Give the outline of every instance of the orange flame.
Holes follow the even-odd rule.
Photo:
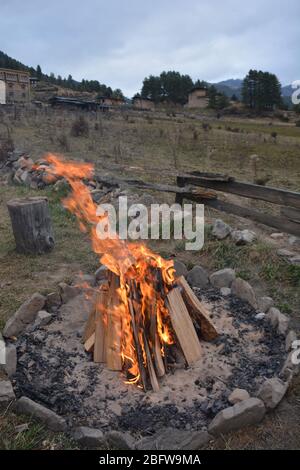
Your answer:
[[[144,322],[149,311],[156,317],[156,330],[161,342],[169,344],[173,343],[171,331],[168,325],[169,321],[167,308],[165,306],[163,297],[167,292],[161,292],[156,287],[157,281],[157,273],[160,273],[162,282],[160,288],[166,290],[167,286],[171,286],[174,280],[174,268],[172,260],[167,261],[157,254],[153,253],[148,247],[141,243],[136,243],[121,240],[116,233],[112,238],[100,239],[97,235],[96,228],[97,224],[104,219],[108,225],[108,216],[98,216],[96,212],[97,206],[93,201],[89,190],[84,183],[84,179],[91,179],[94,172],[93,164],[70,161],[66,161],[62,158],[49,153],[45,158],[50,165],[49,172],[67,180],[72,189],[71,195],[63,201],[64,206],[77,217],[81,231],[88,232],[91,237],[93,250],[99,255],[101,263],[105,265],[110,270],[120,277],[120,287],[117,293],[121,301],[118,306],[118,312],[115,312],[122,320],[122,335],[121,354],[123,363],[129,364],[128,371],[131,377],[125,382],[131,384],[138,383],[140,379],[140,373],[135,342],[132,327],[132,320],[128,300],[129,285],[132,280],[140,287],[141,303],[141,321]],[[146,356],[142,338],[139,337],[144,363],[146,363]]]

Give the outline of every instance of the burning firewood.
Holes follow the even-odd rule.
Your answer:
[[[100,290],[96,305],[95,318],[95,340],[93,360],[97,363],[105,363],[107,359],[107,312],[108,292],[102,289]]]
[[[82,180],[91,177],[92,166],[86,163],[66,162],[51,154],[47,159],[51,166],[51,171],[58,176],[66,178],[73,192],[63,204],[78,217],[81,230],[90,233],[94,251],[100,255],[100,261],[108,268],[107,283],[99,287],[97,304],[95,310],[88,319],[83,338],[86,351],[92,353],[94,361],[105,363],[109,369],[123,372],[127,384],[135,384],[145,390],[150,389],[159,391],[159,379],[171,370],[181,367],[190,366],[201,358],[201,345],[193,323],[199,323],[203,340],[213,339],[217,334],[202,305],[184,280],[175,280],[173,260],[165,260],[144,245],[119,239],[117,235],[103,239],[97,236],[96,226],[103,217],[97,215],[97,207],[93,201],[89,191]]]
[[[168,307],[173,327],[188,365],[191,365],[201,358],[201,346],[191,319],[178,287],[176,287],[169,292],[167,297],[168,301]]]
[[[93,350],[95,342],[95,332],[85,341],[84,346],[84,347],[87,352],[91,352]]]
[[[201,331],[201,337],[206,341],[211,341],[217,337],[218,333],[212,322],[209,317],[209,313],[205,307],[199,300],[194,293],[183,276],[182,276],[177,279],[178,286],[180,286],[183,298],[193,319],[199,324]]]

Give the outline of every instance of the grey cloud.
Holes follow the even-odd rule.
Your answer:
[[[36,66],[39,62],[45,71],[65,75],[71,73],[75,79],[96,79],[115,88],[120,86],[129,97],[140,89],[143,78],[151,73],[157,74],[164,70],[177,70],[197,78],[213,81],[234,77],[243,77],[251,67],[273,71],[284,84],[299,78],[297,47],[300,39],[299,22],[300,5],[298,0],[288,0],[285,4],[277,0],[254,0],[248,4],[235,0],[221,1],[209,0],[152,0],[146,3],[139,0],[113,0],[109,2],[101,0],[52,0],[51,4],[34,0],[21,1],[13,0],[1,0],[0,33],[0,49],[25,63]]]

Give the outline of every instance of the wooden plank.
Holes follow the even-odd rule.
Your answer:
[[[200,359],[202,354],[201,351],[201,346],[192,321],[186,306],[184,302],[179,288],[176,287],[167,294],[168,307],[172,325],[188,365],[191,365]]]
[[[144,366],[143,359],[143,355],[140,342],[139,341],[138,327],[137,324],[136,319],[135,308],[134,310],[132,299],[128,298],[128,305],[131,317],[131,321],[134,341],[137,359],[140,373],[140,378],[142,385],[143,388],[146,392],[147,386],[147,375],[146,370]]]
[[[108,292],[100,291],[97,300],[95,320],[95,337],[94,354],[93,358],[94,362],[98,363],[102,363],[106,362],[106,352],[107,348],[106,341],[106,333],[107,313],[107,308]]]
[[[95,342],[95,333],[94,333],[90,336],[91,337],[87,339],[84,344],[84,347],[87,352],[91,352],[93,350]]]
[[[119,281],[118,276],[111,272],[109,274],[110,282],[110,286],[108,295],[107,314],[107,343],[106,353],[107,367],[112,370],[122,370],[121,345],[121,317],[118,311],[118,307],[120,304],[120,299],[118,295],[117,290],[119,286]]]
[[[227,182],[230,181],[234,181],[234,178],[226,174],[226,175],[218,173],[205,172],[193,171],[192,172],[188,172],[188,175],[198,176],[199,177],[204,178],[208,180],[217,181],[223,181]]]
[[[83,337],[83,342],[86,342],[91,336],[95,331],[95,309],[94,307],[90,314],[86,323],[84,332]]]
[[[145,333],[146,332],[143,332],[143,336],[144,348],[146,356],[147,363],[147,367],[152,388],[154,392],[158,392],[160,388],[159,385],[155,371],[151,356],[149,347]]]
[[[300,223],[300,210],[290,207],[281,207],[281,208],[280,212],[283,217],[285,217],[291,221],[298,223]]]
[[[244,182],[232,181],[216,181],[191,175],[177,176],[177,185],[189,185],[200,186],[222,192],[234,194],[249,198],[261,200],[281,205],[287,205],[295,208],[300,209],[300,193],[288,191],[271,187],[262,186]]]
[[[161,350],[161,346],[159,337],[157,333],[157,314],[156,310],[157,306],[156,299],[154,299],[152,304],[150,308],[151,308],[150,315],[150,337],[152,353],[154,358],[154,362],[157,376],[162,378],[165,374],[165,369],[162,357]]]
[[[200,301],[196,296],[184,277],[180,276],[176,281],[181,289],[182,296],[189,311],[191,315],[198,323],[200,327],[201,331],[201,335],[205,341],[210,341],[214,339],[218,336],[218,333],[212,322],[209,317],[209,313],[205,306]]]
[[[198,198],[193,195],[189,195],[188,199],[204,204],[217,210],[236,215],[240,217],[248,218],[254,221],[277,229],[282,232],[284,232],[300,237],[300,224],[295,222],[291,221],[284,217],[276,216],[264,213],[251,208],[243,207],[217,199],[215,200],[211,200]]]

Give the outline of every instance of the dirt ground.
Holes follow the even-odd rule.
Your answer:
[[[94,162],[98,171],[107,174],[135,177],[151,181],[174,183],[177,173],[194,170],[227,173],[245,181],[255,181],[262,179],[272,186],[300,191],[300,128],[295,127],[293,115],[288,125],[273,118],[254,120],[234,117],[218,119],[210,113],[200,116],[164,113],[140,113],[126,112],[104,115],[92,113],[84,114],[89,126],[89,135],[85,137],[73,137],[70,133],[71,126],[78,113],[69,111],[22,108],[15,113],[13,109],[9,114],[0,110],[0,138],[12,137],[15,147],[27,151],[35,161],[47,152],[63,153],[66,157]],[[186,252],[182,243],[174,240],[170,242],[153,241],[150,246],[166,257],[174,257],[185,262],[189,268],[199,263],[211,271],[225,267],[233,267],[241,278],[249,280],[259,294],[271,295],[282,312],[290,315],[293,327],[299,332],[300,269],[289,265],[275,253],[279,247],[290,248],[287,234],[281,240],[273,240],[269,236],[274,230],[210,210],[206,214],[207,229],[205,245],[200,252]],[[62,281],[69,281],[78,271],[93,272],[99,263],[92,252],[88,238],[79,231],[75,220],[61,207],[60,200],[63,195],[46,188],[37,193],[48,195],[56,239],[56,249],[50,254],[38,257],[27,257],[16,254],[6,206],[8,200],[15,196],[36,195],[37,191],[8,184],[1,178],[0,194],[0,328],[22,302],[35,292],[48,293]],[[219,440],[210,447],[231,449],[250,448],[300,448],[300,384],[299,380],[294,382],[286,400],[258,427],[230,435]],[[74,445],[63,436],[54,436],[35,424],[29,422],[29,430],[19,434],[15,426],[29,420],[14,416],[11,411],[0,418],[0,448],[67,448]],[[208,224],[218,216],[236,228],[253,228],[259,237],[253,245],[238,247],[228,240],[220,242],[213,239]],[[249,205],[266,210],[273,210],[266,204],[245,201]],[[152,193],[158,201],[171,201],[172,197]],[[255,165],[250,156],[259,155]],[[207,131],[203,122],[210,124]]]

